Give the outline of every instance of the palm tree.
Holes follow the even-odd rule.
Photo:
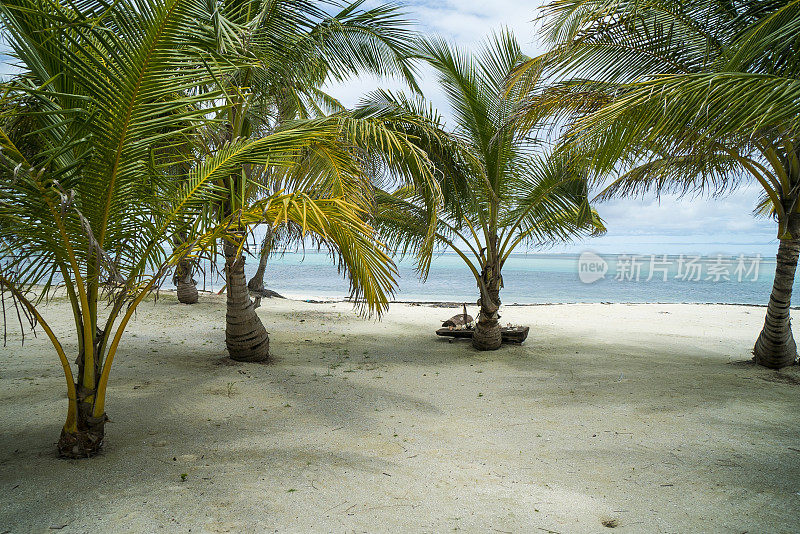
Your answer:
[[[455,124],[454,131],[445,131],[441,117],[424,102],[388,93],[375,93],[362,106],[362,113],[394,113],[427,117],[429,124],[410,128],[433,162],[444,200],[442,210],[432,211],[424,190],[404,188],[378,198],[380,228],[391,244],[403,252],[420,250],[429,238],[460,255],[472,273],[478,286],[480,312],[472,339],[473,346],[480,350],[494,350],[501,346],[499,313],[503,266],[516,247],[524,243],[541,244],[603,230],[602,223],[588,203],[586,178],[563,159],[548,158],[535,151],[542,144],[533,137],[532,128],[515,121],[516,94],[505,89],[507,77],[526,59],[512,34],[504,32],[493,36],[474,57],[438,38],[422,41],[420,54],[438,73],[440,83],[449,101]],[[431,248],[426,248],[418,266],[424,274],[429,266]]]
[[[0,24],[23,72],[4,85],[0,111],[0,252],[7,262],[0,275],[0,290],[9,292],[32,322],[44,330],[59,356],[67,384],[68,411],[58,444],[59,455],[72,458],[93,456],[100,450],[104,436],[106,392],[112,364],[127,324],[137,307],[171,267],[222,239],[241,249],[240,231],[260,223],[283,224],[287,221],[347,246],[341,252],[351,264],[366,264],[358,281],[369,303],[385,301],[385,291],[392,286],[393,267],[355,205],[342,198],[319,200],[297,193],[270,194],[251,206],[242,206],[220,222],[199,215],[226,196],[219,181],[247,165],[291,163],[308,146],[337,142],[339,130],[328,125],[303,124],[257,140],[235,139],[206,154],[200,165],[186,161],[182,151],[168,150],[204,128],[228,107],[222,92],[207,89],[247,59],[237,56],[220,57],[197,48],[198,20],[207,23],[215,18],[207,3],[196,0],[123,0],[114,4],[83,2],[79,6],[21,0],[9,0],[0,5]],[[75,370],[58,336],[44,318],[40,302],[56,284],[64,289],[72,308],[79,345]],[[171,238],[184,232],[193,240],[173,250]]]
[[[409,23],[395,5],[380,5],[370,9],[362,9],[363,0],[354,2],[294,0],[260,0],[246,4],[230,1],[220,3],[213,25],[209,26],[208,41],[219,51],[236,50],[258,59],[258,65],[246,68],[224,81],[228,89],[244,84],[248,100],[244,110],[245,129],[255,136],[273,131],[288,121],[322,117],[331,112],[343,112],[345,106],[321,89],[329,81],[340,81],[360,70],[386,75],[398,76],[416,89],[412,70],[406,58],[410,38]],[[263,276],[269,254],[260,254],[258,271],[247,285],[255,295],[263,293]],[[197,283],[185,276],[176,276],[179,301],[184,295],[193,302]],[[249,178],[268,182],[274,169],[259,169],[261,176],[250,174]],[[228,124],[212,135],[230,136],[232,125]],[[196,270],[197,264],[178,269],[181,273]],[[268,251],[271,247],[262,247],[261,251]]]
[[[800,2],[788,1],[729,2],[713,0],[657,0],[644,4],[618,1],[558,0],[545,7],[545,37],[554,45],[551,51],[521,67],[517,77],[548,75],[561,81],[548,91],[531,90],[527,96],[529,120],[552,113],[572,124],[566,145],[570,151],[584,153],[597,173],[617,173],[601,196],[670,192],[702,191],[716,195],[732,189],[749,176],[764,188],[759,208],[771,212],[777,221],[779,245],[775,278],[764,325],[754,347],[755,362],[774,369],[789,365],[798,357],[790,326],[790,300],[800,245]]]
[[[220,185],[232,194],[218,205],[217,214],[224,219],[268,191],[300,191],[314,198],[340,196],[362,207],[367,207],[371,188],[365,181],[358,160],[360,151],[370,145],[390,158],[411,156],[418,168],[423,166],[424,154],[417,153],[411,144],[383,128],[379,120],[357,122],[344,111],[342,105],[319,88],[326,82],[365,71],[381,75],[399,75],[409,86],[416,87],[409,58],[413,33],[397,7],[390,5],[361,10],[361,1],[351,3],[281,0],[254,3],[244,10],[238,2],[222,3],[216,17],[214,39],[218,50],[232,49],[257,60],[257,66],[249,65],[222,79],[222,87],[232,100],[215,137],[224,144],[240,138],[256,139],[284,131],[308,121],[338,127],[339,146],[332,147],[323,143],[309,145],[292,165],[263,165],[244,168],[226,177]],[[223,247],[227,288],[226,343],[231,358],[242,361],[262,361],[269,358],[269,336],[255,310],[257,306],[250,298],[244,271],[245,257],[231,245]],[[343,262],[356,294],[362,286],[357,271],[365,266]],[[318,235],[334,253],[340,244]],[[261,255],[259,273],[262,278],[267,256]],[[324,7],[339,9],[332,16]],[[388,136],[392,139],[388,145],[382,145]]]

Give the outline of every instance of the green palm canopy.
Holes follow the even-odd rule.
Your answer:
[[[322,89],[325,83],[366,72],[382,76],[394,75],[416,90],[411,52],[415,34],[398,6],[388,5],[365,9],[360,1],[352,3],[275,0],[242,3],[233,1],[219,3],[212,29],[208,33],[211,49],[223,54],[227,50],[253,60],[219,77],[211,91],[221,91],[230,104],[203,133],[203,147],[197,159],[202,162],[206,155],[240,142],[247,146],[299,129],[316,128],[326,133],[297,152],[289,165],[282,161],[263,160],[257,165],[242,165],[220,179],[217,185],[229,193],[209,209],[221,223],[237,211],[278,193],[298,193],[309,199],[341,198],[355,205],[361,219],[365,219],[373,199],[368,164],[376,162],[389,169],[409,169],[401,175],[424,181],[430,176],[427,156],[402,133],[391,127],[392,117],[355,117]],[[370,313],[384,310],[394,286],[394,268],[379,243],[372,242],[374,250],[358,249],[352,254],[352,235],[328,229],[324,234],[311,227],[298,231],[288,219],[270,225],[266,233],[270,240],[290,235],[298,239],[309,238],[329,249],[351,281],[352,297]],[[241,248],[230,242],[224,249],[227,297],[226,344],[232,359],[261,362],[269,357],[269,337],[250,299],[244,277],[244,257]],[[247,228],[230,227],[242,244]],[[259,272],[262,277],[267,256],[262,256]]]
[[[796,360],[796,348],[789,323],[789,306],[800,241],[800,1],[692,1],[660,0],[641,2],[582,0],[557,0],[544,7],[543,31],[553,50],[524,64],[515,74],[520,83],[543,76],[558,83],[543,91],[529,83],[524,98],[528,122],[550,116],[570,125],[564,148],[584,156],[599,175],[611,174],[613,178],[601,194],[602,198],[651,192],[705,192],[717,196],[745,182],[759,183],[764,193],[757,210],[773,213],[778,225],[779,250],[776,276],[765,323],[754,350],[757,362],[770,367],[782,367]]]
[[[442,209],[433,211],[424,190],[403,188],[378,198],[378,225],[391,246],[405,252],[421,252],[419,267],[424,275],[430,266],[431,249],[423,247],[430,240],[457,253],[469,268],[478,287],[481,310],[472,342],[478,349],[496,349],[500,346],[499,307],[503,265],[519,244],[541,245],[602,231],[602,223],[588,202],[587,176],[567,158],[547,157],[543,142],[535,137],[535,125],[518,121],[518,95],[515,88],[507,89],[508,78],[526,59],[512,33],[502,32],[491,37],[479,52],[472,55],[439,39],[427,39],[420,44],[420,56],[435,69],[453,115],[453,128],[447,128],[439,114],[420,99],[383,92],[374,93],[361,107],[360,112],[375,115],[393,113],[427,117],[427,124],[409,124],[406,129],[416,137],[431,159],[443,200]]]
[[[259,223],[282,224],[287,221],[336,244],[344,262],[360,267],[352,282],[371,306],[384,301],[393,284],[393,265],[364,219],[362,207],[341,195],[321,198],[299,191],[272,191],[249,203],[240,203],[220,216],[208,207],[230,202],[229,178],[251,165],[290,168],[307,149],[340,151],[343,128],[339,119],[295,123],[256,138],[234,137],[208,144],[206,136],[240,102],[238,86],[222,83],[264,60],[242,49],[218,47],[213,32],[227,32],[215,4],[194,0],[125,0],[111,4],[89,1],[67,4],[51,1],[11,0],[0,4],[0,21],[21,72],[4,84],[0,105],[0,250],[7,261],[0,276],[0,284],[46,332],[61,360],[70,404],[58,447],[61,456],[87,457],[99,452],[104,436],[106,390],[111,366],[127,323],[138,305],[173,265],[215,245],[220,238],[241,248],[241,232]],[[79,348],[75,366],[37,306],[54,284],[62,286],[72,306]],[[343,63],[361,61],[372,52],[363,49],[340,58]],[[175,235],[191,235],[191,239],[173,248]]]

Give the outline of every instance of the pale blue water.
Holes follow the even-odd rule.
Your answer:
[[[631,261],[620,255],[602,255],[609,267],[606,277],[591,284],[581,282],[578,275],[578,254],[520,254],[510,257],[503,270],[504,282],[501,298],[505,304],[592,302],[666,302],[753,304],[767,304],[775,268],[774,257],[760,259],[756,281],[752,279],[755,273],[750,272],[739,281],[736,271],[737,257],[723,256],[717,271],[730,277],[727,281],[714,274],[712,264],[719,263],[716,256],[702,257],[700,279],[685,280],[677,279],[679,257],[667,257],[667,280],[663,281],[663,272],[657,270],[652,280],[648,281],[651,256],[639,256],[641,279],[619,280],[614,277]],[[321,253],[287,254],[280,257],[271,258],[265,275],[267,287],[289,298],[310,299],[340,299],[348,296],[348,284],[337,271],[327,255]],[[435,257],[428,280],[422,283],[415,272],[413,261],[406,259],[398,262],[398,286],[394,299],[401,301],[440,301],[473,303],[478,297],[474,279],[461,259],[456,254],[446,253]],[[223,282],[206,278],[206,289],[220,289]],[[248,277],[255,270],[256,260],[250,259],[247,264]],[[752,267],[753,257],[746,257],[744,268]]]

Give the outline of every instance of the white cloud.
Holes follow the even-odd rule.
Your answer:
[[[479,42],[491,31],[495,31],[508,26],[517,36],[522,44],[533,42],[534,26],[531,22],[537,17],[538,3],[507,0],[493,0],[491,1],[474,1],[458,2],[454,1],[436,2],[415,2],[408,5],[411,11],[418,15],[424,29],[445,36],[465,45],[473,45]]]
[[[665,196],[658,200],[654,198],[616,200],[597,205],[608,227],[607,235],[586,242],[558,247],[559,250],[576,251],[591,247],[606,253],[628,252],[633,253],[684,253],[745,252],[772,255],[777,247],[775,222],[768,219],[757,219],[751,214],[759,195],[758,185],[739,190],[721,199]],[[464,47],[475,49],[490,32],[506,26],[513,31],[527,54],[534,55],[543,51],[536,38],[537,25],[533,22],[542,3],[517,0],[473,0],[417,1],[411,0],[403,4],[412,17],[418,20],[420,31],[436,33]],[[401,90],[401,83],[367,77],[328,88],[348,106],[356,104],[360,96],[377,87]],[[446,117],[447,109],[445,98],[436,85],[435,74],[429,69],[423,69],[421,77],[423,92]],[[379,1],[371,1],[366,5],[377,5]]]
[[[768,218],[756,218],[751,214],[759,195],[758,186],[748,186],[722,198],[715,198],[663,196],[660,201],[653,198],[639,199],[621,199],[598,204],[596,208],[606,223],[609,232],[604,236],[558,249],[573,252],[588,248],[607,253],[667,254],[759,253],[765,256],[774,255],[777,249],[776,223]]]

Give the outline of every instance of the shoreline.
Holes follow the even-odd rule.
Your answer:
[[[566,302],[502,303],[503,307],[527,307],[581,305],[592,305],[596,304],[607,305],[691,305],[706,306],[738,306],[762,308],[766,308],[767,304],[740,303],[722,302],[660,301],[564,301]],[[352,299],[346,297],[294,296],[283,296],[279,298],[267,297],[261,301],[276,300],[282,300],[315,304],[355,303]],[[388,304],[403,304],[425,306],[440,308],[452,308],[461,307],[464,303],[469,307],[477,307],[476,302],[425,300],[390,300]],[[198,293],[204,295],[219,296],[216,291],[198,289]],[[170,288],[157,290],[161,292],[175,294],[175,289]],[[789,307],[793,310],[800,310],[800,305]]]

